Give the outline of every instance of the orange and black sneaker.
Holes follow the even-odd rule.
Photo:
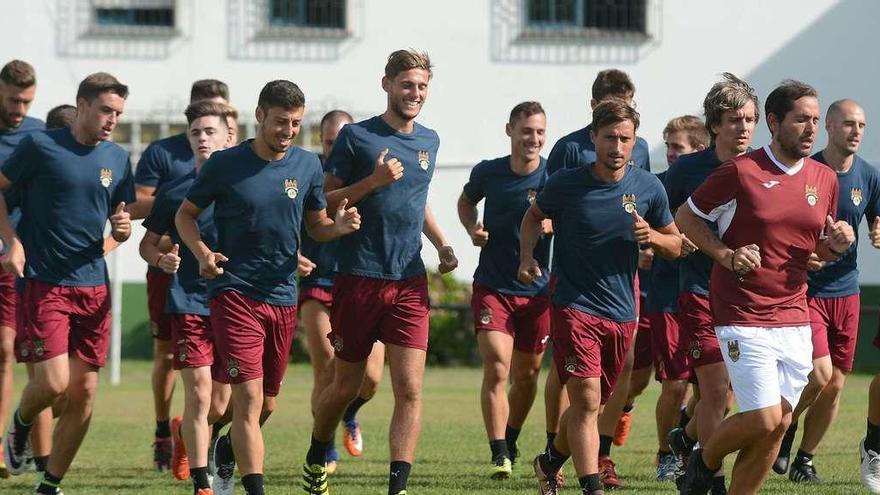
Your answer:
[[[616,446],[624,446],[626,442],[630,432],[632,417],[632,412],[625,412],[621,414],[616,425],[613,440],[613,444]]]
[[[3,459],[3,445],[4,444],[0,443],[0,478],[5,479],[10,477],[10,473]]]
[[[616,465],[609,456],[600,456],[598,459],[599,474],[602,482],[607,490],[612,490],[623,487],[624,485],[616,472]]]
[[[214,491],[210,488],[199,488],[195,493],[195,495],[214,495]]]
[[[181,428],[182,422],[182,418],[178,416],[172,419],[170,424],[172,444],[171,465],[171,472],[175,479],[182,480],[187,480],[190,476],[190,472],[186,449],[182,436]]]
[[[344,422],[344,445],[349,454],[354,457],[360,457],[363,453],[363,440],[359,423],[355,420],[354,420]]]

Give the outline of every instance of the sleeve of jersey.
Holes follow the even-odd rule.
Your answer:
[[[128,204],[134,203],[136,200],[134,181],[131,164],[129,155],[125,161],[125,172],[122,180],[114,191],[114,195],[111,202],[111,207],[114,208],[121,202]]]
[[[726,211],[735,206],[739,184],[736,166],[734,162],[727,162],[710,174],[707,178],[693,193],[687,201],[688,205],[695,214],[709,221],[716,221]]]
[[[216,198],[215,176],[218,172],[219,164],[216,160],[208,159],[199,172],[193,184],[187,193],[186,199],[199,208],[204,209],[214,202]]]
[[[325,209],[327,205],[325,199],[323,173],[320,163],[316,155],[314,157],[313,173],[310,182],[310,186],[307,195],[304,199],[304,205],[306,210],[315,211],[319,211]]]
[[[16,147],[12,153],[2,165],[0,171],[13,185],[26,182],[35,174],[37,161],[35,160],[36,148],[31,136],[26,136]]]
[[[537,195],[535,204],[545,215],[552,216],[561,209],[563,201],[561,197],[561,179],[564,174],[555,174],[549,178],[541,191]]]
[[[149,215],[144,220],[142,224],[145,229],[159,235],[163,235],[169,231],[172,223],[175,212],[173,213],[169,211],[168,199],[165,193],[165,189],[163,186],[156,194],[154,205]]]
[[[866,219],[868,223],[868,227],[871,228],[875,220],[880,213],[880,174],[872,168],[871,173],[866,182],[869,184],[870,189],[868,192],[868,203],[865,212]],[[854,230],[858,226],[853,226]]]
[[[661,228],[670,225],[673,221],[666,192],[659,180],[653,177],[655,183],[654,192],[651,202],[650,210],[647,213],[645,219],[652,228]]]
[[[546,167],[548,176],[559,170],[566,168],[566,156],[568,152],[568,147],[565,142],[559,141],[553,146],[547,159],[547,163]]]
[[[648,172],[651,172],[650,161],[650,152],[649,147],[646,141],[642,138],[638,138],[636,146],[641,149],[641,156],[644,158],[637,165],[641,168]]]
[[[161,148],[154,143],[147,147],[138,161],[134,178],[134,183],[140,186],[157,187],[161,176],[165,167],[165,157]]]
[[[349,125],[347,125],[342,128],[326,161],[324,168],[326,172],[342,180],[344,185],[349,185],[352,177],[355,161],[355,157]]]
[[[473,168],[470,174],[469,181],[464,185],[463,192],[472,203],[477,203],[485,197],[484,184],[483,163],[479,163]]]

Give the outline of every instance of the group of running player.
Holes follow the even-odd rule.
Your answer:
[[[214,79],[193,83],[186,132],[152,143],[132,171],[128,153],[110,141],[129,89],[109,73],[94,73],[80,82],[75,105],[54,108],[44,123],[26,115],[36,93],[35,70],[17,59],[0,70],[0,231],[6,250],[0,295],[0,424],[11,402],[11,357],[27,365],[29,379],[3,439],[0,475],[19,474],[32,467],[42,474],[34,493],[55,495],[89,427],[99,370],[106,362],[111,315],[104,255],[131,236],[131,219],[144,218],[140,254],[149,265],[147,287],[154,344],[155,467],[192,482],[194,495],[234,493],[236,465],[246,494],[263,494],[263,425],[275,408],[298,319],[305,331],[315,379],[310,403],[314,424],[301,475],[304,493],[324,495],[339,461],[334,433],[341,424],[346,451],[358,457],[365,449],[356,413],[375,394],[387,359],[393,392],[388,494],[405,495],[420,431],[422,382],[428,338],[429,297],[421,250],[423,233],[436,249],[441,274],[454,270],[458,261],[426,202],[437,159],[439,135],[415,121],[427,97],[433,67],[426,53],[402,49],[389,55],[381,84],[387,96],[386,112],[358,123],[341,109],[326,114],[320,122],[321,156],[293,145],[303,121],[305,97],[296,84],[282,79],[267,83],[258,96],[256,137],[237,143],[238,112],[230,106],[228,86]],[[636,89],[626,73],[613,69],[600,72],[592,85],[592,122],[557,141],[547,160],[541,157],[548,121],[540,103],[528,100],[513,107],[506,125],[510,154],[475,165],[458,201],[459,219],[480,252],[471,301],[477,346],[484,364],[480,400],[491,453],[490,477],[508,479],[520,455],[516,442],[534,400],[544,351],[552,341],[553,362],[545,387],[547,446],[532,462],[541,494],[556,494],[563,480],[561,468],[571,457],[582,494],[624,486],[609,453],[626,440],[636,398],[654,375],[663,386],[656,405],[658,481],[674,480],[682,494],[755,493],[772,468],[795,482],[820,482],[812,458],[835,415],[846,374],[851,372],[860,312],[855,229],[866,216],[873,246],[880,247],[880,173],[856,155],[865,129],[865,111],[852,99],[833,102],[824,116],[829,145],[811,156],[821,119],[817,92],[803,82],[785,81],[767,96],[764,107],[772,142],[754,151],[750,143],[759,118],[759,101],[749,84],[726,72],[703,100],[705,122],[691,115],[673,118],[664,130],[669,171],[651,175],[646,141],[636,136],[641,118],[631,104]],[[880,494],[880,381],[879,377],[871,385],[866,437],[860,442],[862,482]],[[182,416],[170,417],[176,369],[182,376],[185,396]],[[801,447],[790,461],[797,420],[804,413]],[[738,451],[727,489],[722,459]],[[739,412],[725,419],[735,399]]]

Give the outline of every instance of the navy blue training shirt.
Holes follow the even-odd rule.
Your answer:
[[[0,170],[22,193],[21,204],[22,217],[18,230],[27,258],[25,277],[60,286],[99,286],[107,283],[107,272],[103,254],[104,229],[110,216],[120,202],[133,203],[135,199],[129,153],[118,145],[105,140],[94,146],[81,145],[73,137],[69,128],[29,133],[2,166]]]
[[[617,183],[600,182],[592,174],[593,164],[578,168],[562,170],[552,175],[537,197],[536,205],[554,221],[556,283],[552,301],[555,305],[569,307],[617,322],[636,321],[635,281],[639,248],[632,234],[633,219],[630,212],[633,208],[654,228],[665,227],[673,222],[663,185],[655,176],[639,168],[627,165],[625,176]]]
[[[880,173],[877,169],[856,154],[851,167],[846,173],[837,173],[839,188],[837,219],[846,221],[854,228],[855,240],[845,255],[833,262],[827,262],[820,272],[808,272],[808,296],[830,298],[858,294],[860,290],[858,279],[859,273],[857,263],[858,227],[863,217],[867,219],[869,226],[873,224],[874,220],[880,212]],[[812,158],[827,165],[822,152],[817,152]]]
[[[275,305],[290,306],[297,304],[296,276],[300,229],[306,211],[319,211],[326,207],[323,189],[323,174],[317,154],[292,146],[281,160],[267,161],[257,156],[252,148],[253,140],[248,140],[231,149],[215,152],[202,167],[186,198],[198,207],[204,209],[214,203],[214,220],[217,231],[217,250],[230,260],[223,263],[224,273],[208,282],[209,297],[213,297],[223,291],[234,290],[248,297]]]
[[[679,266],[680,260],[668,260],[655,254],[652,261],[651,269],[646,273],[640,269],[641,281],[647,280],[650,288],[647,294],[645,307],[648,313],[674,313],[678,312],[677,303],[679,291]],[[656,175],[661,182],[665,181],[667,170]]]
[[[0,130],[0,166],[4,163],[12,153],[14,149],[26,135],[32,132],[45,130],[45,125],[43,121],[29,116],[25,116],[21,124],[14,129]],[[14,190],[10,190],[5,193],[8,209],[9,207],[9,217],[12,227],[16,229],[21,217],[21,213],[18,207],[20,204],[20,193]]]
[[[518,280],[520,228],[523,217],[546,182],[546,161],[541,157],[539,168],[527,175],[518,175],[511,168],[511,156],[481,162],[472,169],[469,180],[464,187],[464,194],[475,204],[484,199],[483,224],[489,235],[487,244],[481,249],[479,263],[474,275],[475,281],[497,292],[517,296],[533,296],[544,291],[549,276],[548,263],[551,238],[542,236],[533,252],[533,256],[541,268],[542,276],[529,285],[524,284]]]
[[[153,207],[150,214],[143,221],[143,227],[159,236],[169,234],[173,242],[179,245],[180,264],[170,283],[166,300],[166,314],[193,314],[206,316],[210,314],[208,305],[207,282],[200,274],[198,261],[182,240],[175,226],[175,215],[196,178],[196,172],[194,170],[188,174],[167,182],[157,190]],[[204,243],[211,248],[217,246],[217,234],[213,217],[214,204],[211,204],[202,211],[198,219],[199,230]]]
[[[187,174],[192,171],[195,166],[194,155],[186,133],[180,133],[153,142],[144,150],[137,164],[135,175],[135,185],[158,188],[167,182]]]
[[[369,176],[374,171],[377,158],[384,148],[390,149],[384,160],[397,158],[404,167],[403,176],[395,182],[372,192],[357,203],[362,222],[360,230],[340,238],[338,252],[338,272],[379,279],[400,280],[424,274],[425,270],[421,257],[423,223],[429,185],[436,166],[439,138],[436,132],[417,123],[410,134],[401,133],[390,127],[379,115],[364,121],[344,126],[338,136],[326,165],[327,171],[341,180],[345,187]]]
[[[336,271],[337,257],[336,253],[338,248],[339,240],[337,239],[327,242],[320,242],[316,241],[310,237],[303,226],[301,233],[301,243],[300,250],[301,254],[313,262],[316,266],[308,276],[299,279],[299,288],[311,288],[315,287],[328,288],[333,286]],[[334,215],[336,212],[328,212],[328,215]]]
[[[547,159],[548,174],[552,174],[561,169],[568,168],[573,168],[583,164],[596,162],[595,146],[590,135],[591,125],[577,130],[559,139],[554,145]],[[631,156],[631,164],[646,171],[650,171],[650,151],[647,143],[642,137],[637,137]]]

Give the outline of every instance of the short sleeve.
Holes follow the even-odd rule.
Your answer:
[[[208,159],[202,166],[193,184],[187,193],[186,199],[201,209],[205,209],[215,201],[218,193],[217,188],[217,177],[219,177],[221,164],[218,159],[213,157]]]
[[[687,201],[690,208],[699,216],[709,221],[715,221],[726,211],[734,205],[739,189],[738,171],[735,162],[729,160],[711,173],[707,178],[693,193]]]
[[[326,172],[342,180],[344,185],[349,185],[351,180],[355,163],[355,155],[351,130],[351,124],[346,124],[340,131],[334,144],[329,157],[327,159],[324,168]]]
[[[577,160],[577,152],[576,145],[571,147],[569,142],[558,141],[554,146],[549,155],[547,161],[547,174],[551,175],[560,170],[575,167]]]
[[[659,179],[652,177],[654,186],[649,208],[644,217],[651,227],[655,229],[664,227],[673,223],[673,218],[670,211],[668,199],[665,191]]]
[[[35,159],[37,152],[37,147],[33,140],[33,137],[29,135],[23,138],[0,168],[0,170],[7,179],[14,184],[19,184],[28,182],[36,173],[36,167],[39,161]]]
[[[148,146],[139,159],[134,177],[134,183],[140,186],[157,187],[162,177],[166,176],[169,168],[166,152],[156,142]]]
[[[146,229],[151,232],[161,235],[168,233],[171,229],[176,211],[172,212],[172,207],[166,192],[168,188],[162,187],[156,193],[154,205],[150,213],[144,220],[142,225]]]
[[[312,211],[319,211],[325,209],[327,205],[324,192],[324,180],[323,171],[317,156],[314,156],[313,174],[312,172],[309,188],[306,196],[304,199],[304,209]]]
[[[646,141],[642,137],[637,137],[636,148],[637,160],[636,165],[640,168],[648,172],[652,171],[651,170],[650,163],[650,154],[649,147]]]
[[[870,228],[878,215],[880,215],[880,173],[870,165],[866,163],[866,167],[870,168],[870,172],[867,178],[866,182],[869,186],[869,192],[868,203],[866,207],[865,214],[869,229]]]
[[[537,195],[535,205],[543,212],[547,215],[551,216],[557,213],[561,210],[564,203],[564,198],[562,198],[563,182],[565,173],[550,176],[543,188]]]
[[[472,168],[468,182],[464,185],[463,192],[471,202],[475,204],[481,201],[485,196],[485,183],[486,179],[485,168],[485,162],[481,162]]]
[[[130,159],[130,155],[128,155],[125,160],[124,173],[122,181],[117,186],[114,191],[113,197],[111,200],[111,211],[113,211],[119,203],[124,202],[127,204],[135,203],[136,197],[134,185],[134,181]]]

